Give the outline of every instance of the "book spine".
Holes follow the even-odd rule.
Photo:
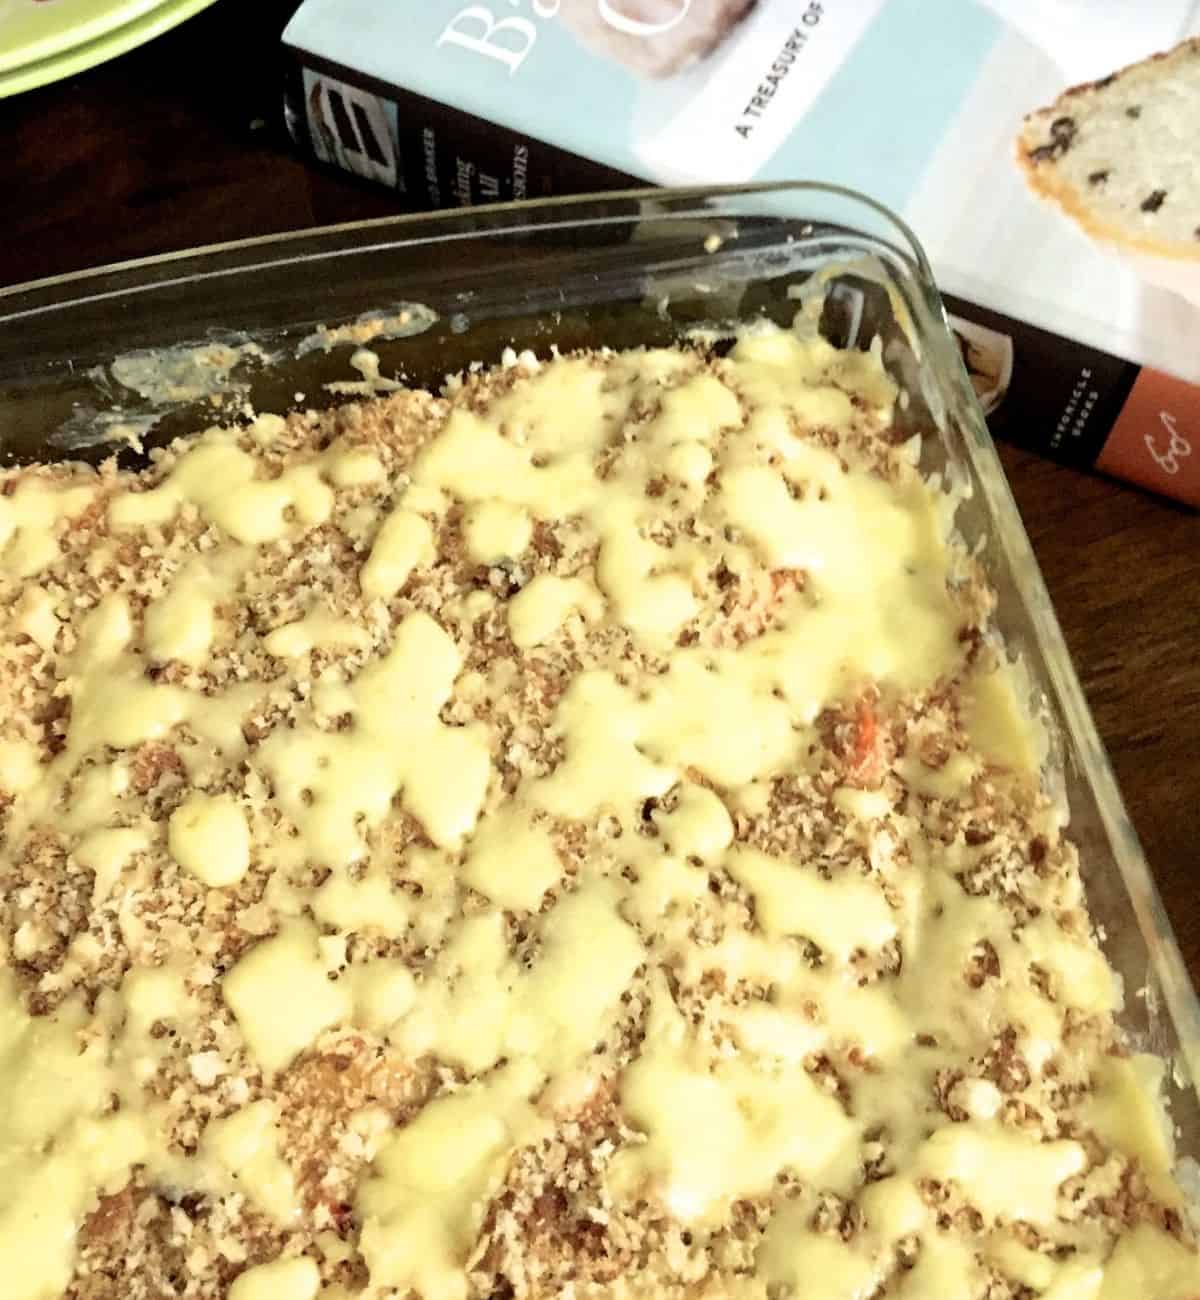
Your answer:
[[[1200,510],[1200,386],[947,295],[945,300],[967,371],[984,407],[992,436],[1068,466],[1096,470]]]
[[[364,74],[308,52],[284,46],[284,102],[286,127],[294,142],[315,161],[394,189],[406,209],[417,211],[564,195],[641,185],[644,181],[553,145]]]

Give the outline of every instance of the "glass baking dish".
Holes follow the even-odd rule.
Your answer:
[[[1089,713],[1046,591],[923,255],[912,233],[884,208],[851,191],[800,183],[711,189],[639,191],[380,220],[220,245],[0,290],[0,464],[110,456],[132,465],[151,447],[252,404],[260,412],[333,404],[370,387],[372,357],[357,350],[367,341],[383,375],[436,386],[449,371],[498,360],[504,349],[668,343],[692,330],[764,317],[786,325],[807,301],[831,342],[864,347],[880,335],[887,364],[909,397],[897,416],[905,434],[921,434],[922,468],[959,501],[953,524],[965,545],[980,554],[999,595],[996,633],[1028,672],[1031,708],[1045,720],[1049,741],[1044,780],[1067,806],[1099,935],[1125,987],[1124,1023],[1132,1046],[1170,1059],[1170,1109],[1189,1182],[1200,1147],[1200,1111],[1190,1082],[1200,1061],[1200,1006]]]

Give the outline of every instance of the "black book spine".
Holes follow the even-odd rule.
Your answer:
[[[1067,466],[1098,471],[1197,508],[1200,501],[1200,388],[1155,370],[948,295],[945,300],[967,372],[983,404],[992,436]]]
[[[561,148],[310,53],[284,45],[284,105],[287,130],[298,147],[316,161],[393,189],[409,211],[430,210],[628,187],[646,182]]]

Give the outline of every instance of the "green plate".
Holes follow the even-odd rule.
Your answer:
[[[0,98],[68,77],[125,52],[154,38],[211,4],[214,0],[0,0]]]

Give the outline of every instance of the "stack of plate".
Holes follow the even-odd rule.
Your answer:
[[[211,4],[214,0],[0,0],[0,98],[37,87],[76,73],[134,48],[162,33]]]

